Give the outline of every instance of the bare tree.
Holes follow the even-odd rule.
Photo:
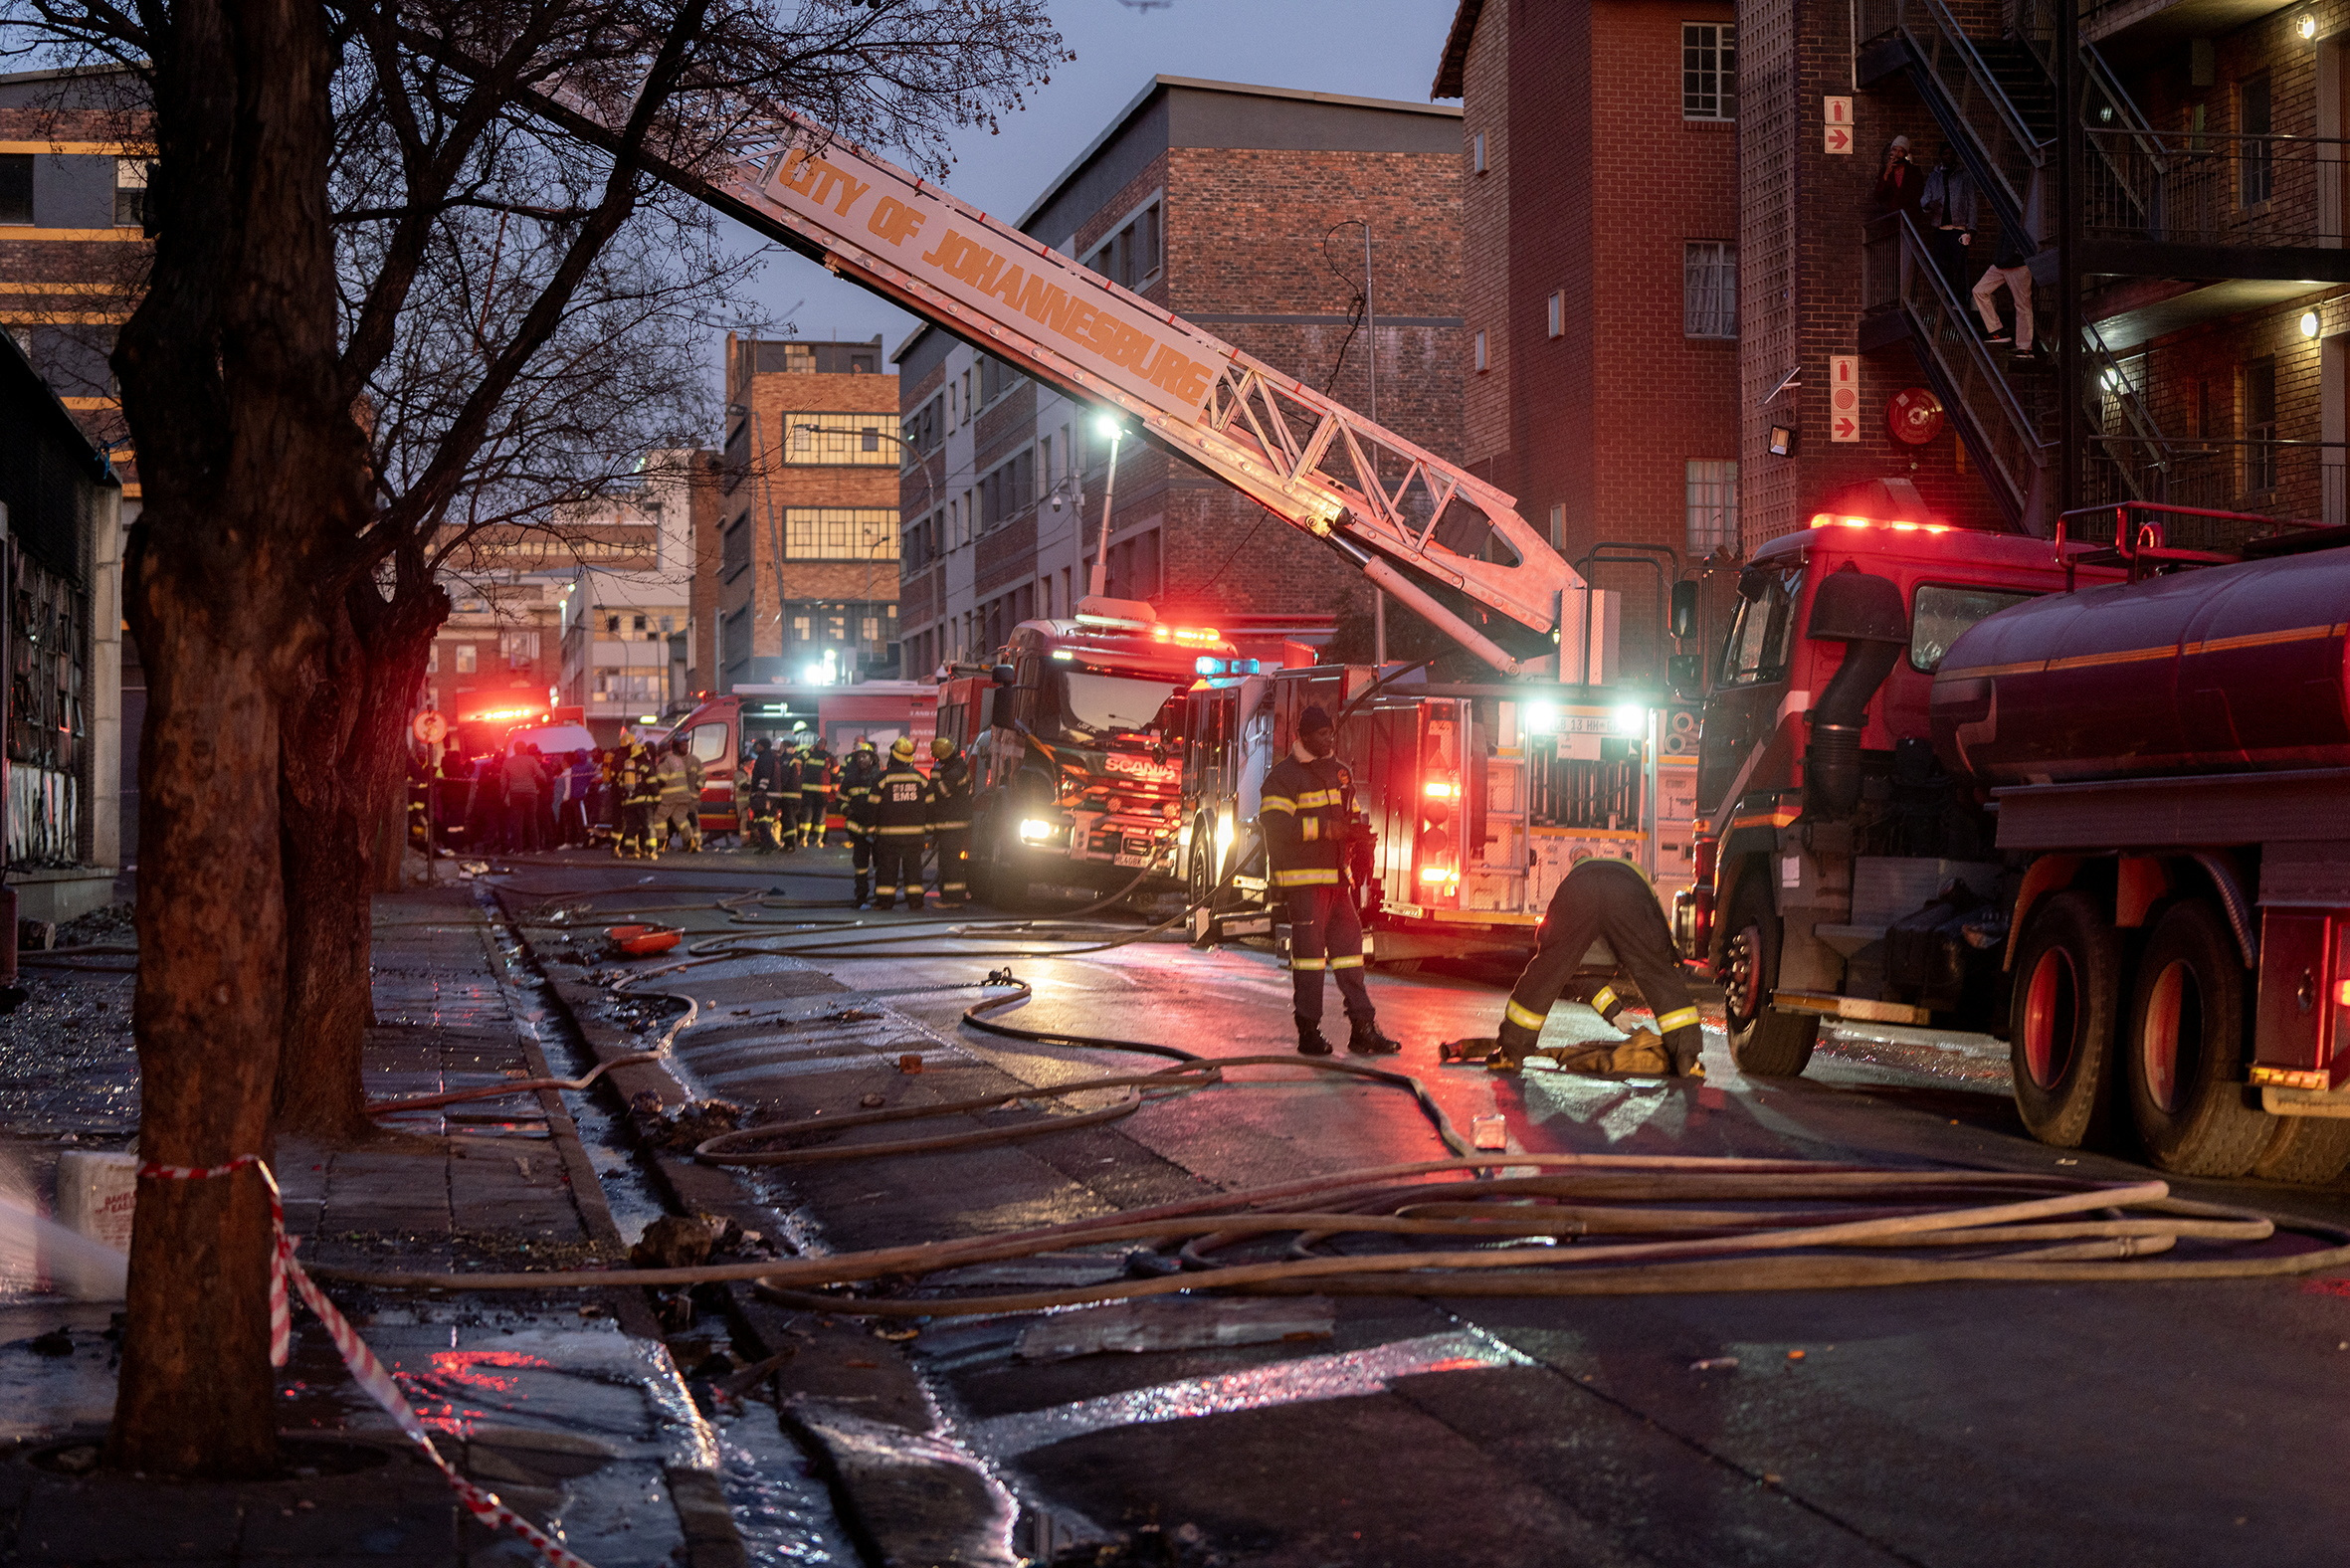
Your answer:
[[[288,889],[308,898],[333,864],[364,873],[368,832],[398,778],[398,725],[445,606],[430,553],[514,399],[528,396],[616,243],[663,206],[647,168],[716,174],[781,103],[937,173],[950,128],[983,121],[1067,57],[1038,0],[0,0],[11,35],[122,64],[145,83],[154,118],[156,250],[148,286],[114,356],[147,496],[130,544],[127,600],[151,680],[141,764],[138,1039],[142,1070],[142,1149],[150,1159],[201,1168],[267,1151],[280,1084],[297,1084],[289,1112],[305,1124],[339,1125],[356,1089],[356,1053],[281,1072],[288,1021]],[[268,1210],[256,1176],[142,1183],[111,1461],[152,1473],[258,1473],[275,1451],[267,1331]],[[417,365],[451,366],[457,351],[402,331],[426,304],[446,324],[457,305],[487,306],[464,372],[398,408],[371,406],[406,343]],[[435,265],[476,214],[499,218],[533,260],[528,277]],[[607,104],[618,134],[600,155],[537,128],[543,96],[557,92]],[[314,970],[300,1005],[364,1018],[364,965]],[[573,177],[527,180],[529,201],[488,176],[497,154],[519,146]],[[345,211],[379,227],[337,254],[335,193],[376,192]],[[390,489],[385,422],[410,432]]]

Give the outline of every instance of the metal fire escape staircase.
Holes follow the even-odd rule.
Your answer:
[[[2055,32],[2044,1],[2026,20],[2027,36],[1980,43],[1963,32],[1942,0],[1863,0],[1859,80],[1865,86],[1905,73],[1975,181],[1979,202],[1977,245],[1996,245],[2002,223],[2039,237],[2047,230],[2046,202],[2053,200],[2056,95],[2048,42]],[[1864,306],[1860,345],[1866,352],[1906,341],[2014,527],[2044,532],[2054,514],[2054,469],[2060,423],[2055,374],[2043,367],[2013,365],[1981,342],[1973,309],[1941,277],[1922,234],[1903,216],[1872,220],[1864,246]],[[2090,430],[2104,431],[2112,409],[2126,429],[2112,433],[2121,458],[2108,467],[2128,498],[2159,499],[2172,453],[2121,365],[2092,327],[2085,330],[2083,393]],[[2116,160],[2113,143],[2100,139],[2087,176],[2108,204],[2143,210],[2152,198],[2145,156]],[[2145,121],[2093,49],[2083,46],[2083,111],[2098,124],[2144,131]]]
[[[811,121],[777,107],[734,138],[731,164],[695,169],[641,156],[647,172],[1075,398],[1121,414],[1167,448],[1337,551],[1366,576],[1503,674],[1582,679],[1597,639],[1585,581],[1502,491],[1048,247]],[[556,92],[537,99],[540,115],[592,144],[615,150],[630,108],[627,100]],[[412,40],[458,71],[479,69],[460,50],[431,39]]]

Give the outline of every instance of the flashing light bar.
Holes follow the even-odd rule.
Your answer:
[[[1816,529],[1833,526],[1879,528],[1895,531],[1919,531],[1934,533],[1953,531],[1950,525],[1923,523],[1904,520],[1886,520],[1856,516],[1836,516],[1826,512],[1816,514],[1811,520],[1810,527]]]
[[[1212,656],[1202,655],[1194,661],[1195,674],[1205,677],[1258,675],[1262,669],[1262,661],[1255,659],[1222,660]]]
[[[542,707],[524,707],[518,708],[484,710],[469,714],[460,721],[468,723],[511,719],[520,719],[544,716],[547,710]]]
[[[1154,640],[1197,646],[1217,643],[1222,641],[1220,633],[1216,628],[1171,628],[1163,624],[1153,625],[1152,632]]]
[[[1433,799],[1456,799],[1460,793],[1460,785],[1442,780],[1428,782],[1424,787],[1424,796]]]
[[[1457,870],[1431,866],[1422,868],[1419,874],[1419,879],[1423,883],[1434,884],[1459,882],[1462,878]]]

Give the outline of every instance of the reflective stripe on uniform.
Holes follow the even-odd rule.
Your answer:
[[[1604,1013],[1616,1005],[1620,999],[1611,986],[1603,986],[1591,1000],[1590,1005],[1594,1010]]]
[[[1505,1004],[1505,1018],[1510,1023],[1524,1029],[1538,1031],[1545,1025],[1546,1015],[1521,1006],[1512,999]]]
[[[1331,967],[1331,961],[1322,957],[1303,957],[1292,954],[1289,967],[1294,971],[1321,971]]]
[[[1356,968],[1362,967],[1364,963],[1363,957],[1359,954],[1335,956],[1328,960],[1328,965],[1331,969]]]
[[[873,830],[879,836],[886,837],[895,836],[918,836],[926,832],[926,828],[920,825],[909,826],[885,826]]]
[[[1657,1021],[1660,1033],[1669,1033],[1676,1030],[1698,1025],[1700,1017],[1697,1007],[1689,1006],[1660,1016]]]
[[[1333,790],[1321,790],[1301,793],[1294,800],[1295,807],[1301,809],[1312,809],[1339,805],[1342,801],[1341,791]]]
[[[933,829],[951,831],[967,829],[971,824],[965,819],[964,821],[950,821],[938,822],[931,824]]]
[[[1293,813],[1297,810],[1296,802],[1287,798],[1268,795],[1261,798],[1260,813],[1267,811],[1277,811]]]
[[[1340,874],[1337,868],[1305,868],[1301,869],[1277,871],[1273,875],[1273,884],[1278,887],[1333,884],[1339,882]]]

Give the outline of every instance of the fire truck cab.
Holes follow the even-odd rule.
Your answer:
[[[1140,874],[1172,879],[1179,828],[1186,694],[1201,679],[1202,664],[1225,670],[1236,653],[1215,628],[1178,627],[1159,621],[1148,604],[1088,599],[1074,619],[1026,621],[1015,628],[996,666],[958,671],[940,687],[939,730],[967,747],[976,777],[972,845],[974,881],[993,902],[1019,902],[1033,884],[1045,883],[1106,891],[1134,882]]]

